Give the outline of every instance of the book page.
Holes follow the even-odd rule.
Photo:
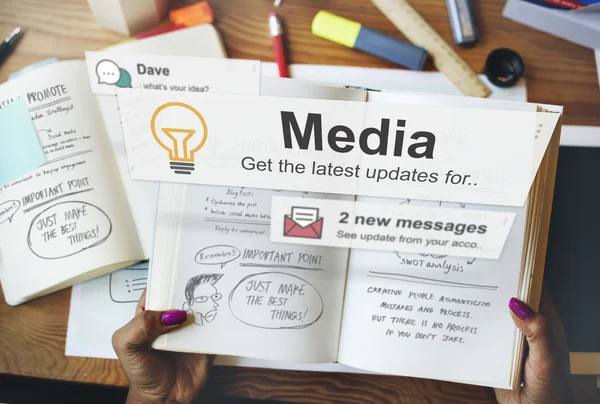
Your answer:
[[[67,61],[46,66],[0,86],[0,104],[4,105],[19,97],[26,101],[48,162],[44,165],[0,189],[0,265],[0,276],[6,300],[10,304],[16,304],[100,274],[108,268],[115,268],[143,258],[121,184],[107,140],[103,124],[93,96],[90,92],[85,64],[81,61]]]
[[[489,385],[509,386],[516,332],[506,308],[510,298],[519,295],[526,214],[526,208],[511,208],[436,201],[390,200],[362,197],[358,199],[392,203],[497,210],[516,212],[517,216],[499,261],[423,254],[383,253],[361,250],[352,250],[350,259],[347,291],[339,360],[345,364],[379,372]],[[369,92],[369,102],[408,102],[432,105],[447,105],[478,108],[482,105],[477,99],[451,96]],[[486,101],[485,108],[515,110],[535,110],[536,104],[518,103],[498,99]],[[373,341],[372,345],[384,349],[370,352],[368,348],[359,355],[351,354],[357,341],[345,336],[362,329],[362,336]],[[441,365],[431,366],[431,358],[440,358]],[[377,262],[377,270],[367,267],[369,262]],[[391,352],[384,358],[377,352]]]
[[[148,307],[156,309],[168,307],[182,308],[189,313],[193,323],[179,331],[160,338],[154,346],[166,349],[201,352],[294,362],[326,363],[336,361],[347,264],[348,249],[279,245],[269,242],[270,208],[272,194],[349,199],[354,197],[233,187],[192,186],[163,184],[160,193],[154,254],[149,287]],[[362,91],[322,86],[304,82],[263,77],[260,94],[283,97],[330,98],[365,101],[366,93]],[[269,147],[250,139],[239,146],[249,151],[255,148]],[[175,238],[176,253],[161,244]],[[174,267],[174,277],[165,276],[165,272]],[[211,165],[218,171],[220,161],[215,159]],[[169,285],[168,296],[164,296],[164,285]],[[243,343],[260,339],[261,344]],[[174,225],[175,217],[179,217],[179,225]]]
[[[491,260],[423,254],[385,253],[363,250],[351,250],[339,358],[342,364],[382,373],[465,382],[476,384],[509,386],[515,340],[515,327],[508,312],[507,304],[510,298],[518,295],[521,277],[522,253],[525,230],[526,208],[514,208],[427,201],[400,200],[394,202],[403,204],[485,209],[515,212],[517,216],[499,260]]]
[[[189,323],[186,327],[159,338],[155,346],[162,349],[243,356],[255,358],[305,362],[331,362],[336,361],[348,254],[347,249],[272,244],[269,240],[271,194],[294,194],[290,192],[241,188],[161,184],[155,248],[150,277],[151,300],[157,296],[157,288],[162,288],[164,304],[157,307],[149,301],[150,309],[182,309],[188,312]],[[311,194],[311,197],[337,197],[332,195]]]

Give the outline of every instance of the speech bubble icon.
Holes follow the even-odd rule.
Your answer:
[[[221,269],[228,263],[237,259],[241,256],[240,250],[235,247],[228,245],[217,245],[213,246],[207,247],[198,252],[195,257],[195,262],[202,265],[220,265]]]
[[[240,321],[252,327],[267,329],[300,329],[308,327],[318,321],[323,313],[323,300],[317,289],[308,282],[296,276],[280,272],[267,272],[245,276],[231,292],[229,298],[229,304],[232,314]]]
[[[99,208],[86,202],[76,201],[57,203],[39,213],[32,221],[27,239],[28,245],[32,252],[40,258],[53,259],[68,257],[100,245],[109,237],[112,231],[112,224],[108,216]]]
[[[17,212],[21,206],[21,203],[17,200],[10,200],[0,204],[0,224],[7,221],[11,223],[14,216]]]
[[[119,67],[111,60],[104,59],[99,62],[96,67],[96,72],[98,79],[98,83],[101,84],[115,85],[119,81],[121,76]]]
[[[116,83],[116,86],[122,88],[132,88],[131,81],[131,77],[129,73],[125,70],[121,68],[119,68],[119,79]]]
[[[146,262],[140,264],[134,265],[122,270],[111,273],[109,281],[109,294],[112,301],[116,303],[131,303],[138,302],[147,285],[148,271],[148,263]]]

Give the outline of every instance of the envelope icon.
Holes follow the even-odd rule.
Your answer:
[[[324,218],[318,218],[318,208],[292,207],[292,215],[284,215],[284,236],[289,237],[296,237],[305,238],[320,239],[322,235],[323,224]]]

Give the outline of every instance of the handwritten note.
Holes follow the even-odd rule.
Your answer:
[[[171,279],[172,298],[159,304],[151,295],[149,305],[158,304],[155,308],[166,307],[178,307],[187,311],[194,324],[168,336],[164,342],[182,349],[196,350],[266,359],[284,359],[302,362],[333,362],[336,358],[348,250],[276,244],[269,242],[270,207],[271,195],[291,193],[281,191],[226,187],[186,186],[172,184],[161,184],[156,244],[151,284],[169,268],[176,268]],[[163,258],[168,253],[170,243],[160,238],[167,234],[178,234],[178,255],[172,264]],[[235,343],[242,335],[247,339],[259,339],[264,342],[261,346]],[[172,214],[180,218],[180,226],[176,229],[170,227],[168,216]],[[170,195],[180,198],[182,204],[170,205]],[[309,197],[333,197],[321,194],[303,194]],[[281,338],[281,331],[286,333],[285,343]],[[202,347],[198,343],[198,335],[202,335]],[[158,290],[151,287],[151,294]]]
[[[515,330],[506,308],[507,303],[517,290],[521,280],[521,260],[525,219],[525,208],[502,208],[509,212],[517,213],[515,222],[499,260],[491,260],[431,254],[412,254],[396,252],[377,252],[365,250],[351,250],[340,347],[339,361],[347,365],[373,371],[430,378],[472,381],[488,385],[508,380],[513,353]],[[412,205],[430,205],[436,202],[397,201]],[[492,209],[493,207],[478,205],[477,208]],[[434,357],[436,362],[436,367],[429,366]]]
[[[0,114],[20,102],[25,102],[29,122],[48,161],[36,168],[0,187],[0,244],[3,259],[0,270],[5,296],[9,304],[17,304],[43,294],[60,284],[68,286],[69,280],[89,278],[103,269],[117,268],[144,258],[113,158],[109,152],[108,140],[97,104],[89,89],[84,62],[70,61],[48,65],[0,86]],[[27,276],[23,276],[21,268],[27,268]]]

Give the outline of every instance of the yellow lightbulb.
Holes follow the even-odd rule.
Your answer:
[[[170,168],[177,174],[181,174],[188,175],[195,170],[195,153],[201,149],[206,142],[208,133],[206,122],[200,113],[194,108],[187,104],[179,102],[170,102],[162,105],[155,110],[151,120],[151,128],[154,138],[159,145],[169,152]]]

